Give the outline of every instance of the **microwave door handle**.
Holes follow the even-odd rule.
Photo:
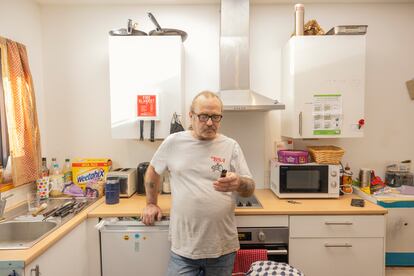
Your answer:
[[[267,250],[267,254],[270,255],[287,255],[288,253],[287,249],[280,249],[278,250]]]
[[[299,135],[302,136],[302,112],[300,112],[299,115]]]

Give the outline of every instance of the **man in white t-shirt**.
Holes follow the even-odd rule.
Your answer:
[[[160,175],[167,169],[170,173],[170,180],[172,196],[170,219],[171,256],[168,268],[168,276],[185,275],[227,276],[231,275],[234,263],[235,253],[239,248],[239,244],[234,214],[236,194],[247,197],[253,194],[255,185],[239,144],[234,140],[218,133],[222,116],[223,107],[220,98],[212,92],[203,91],[194,98],[189,115],[191,120],[191,130],[175,133],[166,138],[153,157],[145,175],[145,183],[147,202],[142,217],[144,223],[150,225],[161,218],[161,210],[157,204],[157,197],[160,184]],[[220,176],[223,170],[228,170],[225,177]]]

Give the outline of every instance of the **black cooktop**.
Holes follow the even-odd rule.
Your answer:
[[[236,199],[236,208],[263,208],[259,201],[257,199],[255,195],[253,195],[249,197],[245,197],[237,196]]]

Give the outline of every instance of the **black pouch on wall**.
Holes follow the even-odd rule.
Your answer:
[[[177,114],[174,112],[171,122],[170,130],[170,134],[182,131],[184,131],[184,129],[179,119]]]

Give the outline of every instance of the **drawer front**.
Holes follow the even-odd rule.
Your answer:
[[[235,218],[237,227],[288,227],[289,221],[288,216],[286,215],[247,215],[243,216],[238,214]]]
[[[414,212],[414,208],[389,208],[387,217],[386,244],[386,252],[414,252]]]
[[[332,238],[328,239],[312,238],[296,238],[289,241],[289,264],[302,271],[307,276],[346,276],[353,275],[376,276],[383,276],[385,272],[384,255],[384,238]]]
[[[384,216],[370,216],[364,215],[366,216],[290,216],[289,226],[290,230],[290,237],[384,237],[385,233],[385,221]]]

